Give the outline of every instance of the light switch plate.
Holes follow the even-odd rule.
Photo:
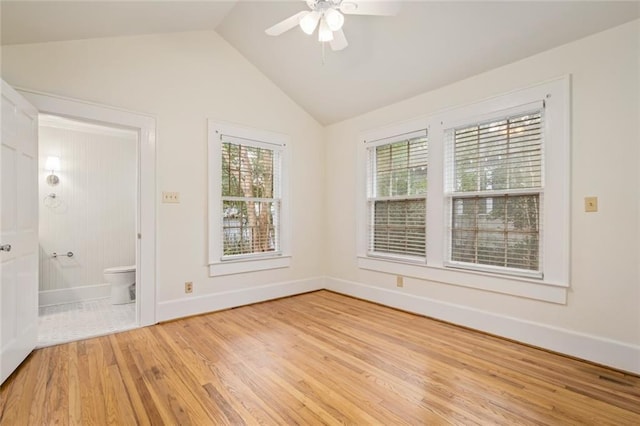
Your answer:
[[[598,201],[597,197],[586,197],[584,198],[585,208],[585,212],[597,212],[598,210]]]
[[[163,191],[162,196],[162,202],[165,203],[179,203],[180,199],[179,192],[171,192]]]

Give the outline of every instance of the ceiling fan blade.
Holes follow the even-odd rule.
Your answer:
[[[332,50],[334,51],[338,51],[342,50],[348,46],[348,43],[342,29],[339,30],[334,32],[333,35],[333,40],[330,41],[330,45]]]
[[[349,1],[347,0],[340,4],[340,11],[345,14],[358,15],[390,16],[394,16],[399,12],[400,4],[396,1],[386,1],[368,0]]]
[[[265,34],[272,36],[277,36],[297,26],[302,18],[310,11],[302,11],[284,20],[265,30]]]

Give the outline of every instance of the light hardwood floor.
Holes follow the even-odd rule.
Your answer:
[[[0,389],[0,423],[4,425],[103,424],[147,425],[176,424],[406,424],[509,424],[640,425],[640,378],[433,320],[328,292],[321,291],[171,322],[128,332],[36,350]]]

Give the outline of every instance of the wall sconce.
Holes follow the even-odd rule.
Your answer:
[[[60,171],[60,158],[55,156],[48,156],[45,165],[45,170],[50,170],[51,174],[47,177],[46,182],[51,186],[56,186],[59,182],[59,177],[54,173]]]

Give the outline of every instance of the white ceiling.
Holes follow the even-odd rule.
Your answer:
[[[1,14],[1,29],[0,33],[2,44],[16,44],[71,40],[105,37],[215,29],[234,6],[236,1],[203,1],[175,0],[171,1],[159,0],[132,1],[102,0],[69,0],[65,1],[47,0],[42,1],[22,0],[0,0]]]
[[[640,2],[589,1],[503,2],[418,1],[402,2],[399,14],[394,17],[346,16],[344,29],[349,45],[344,51],[332,52],[327,45],[323,61],[322,49],[315,36],[307,36],[298,27],[278,37],[269,37],[263,32],[266,28],[307,7],[301,0],[279,2],[265,1],[131,1],[1,1],[2,44],[26,43],[152,33],[214,29],[295,101],[322,124],[334,123],[429,90],[437,88],[640,17]]]

